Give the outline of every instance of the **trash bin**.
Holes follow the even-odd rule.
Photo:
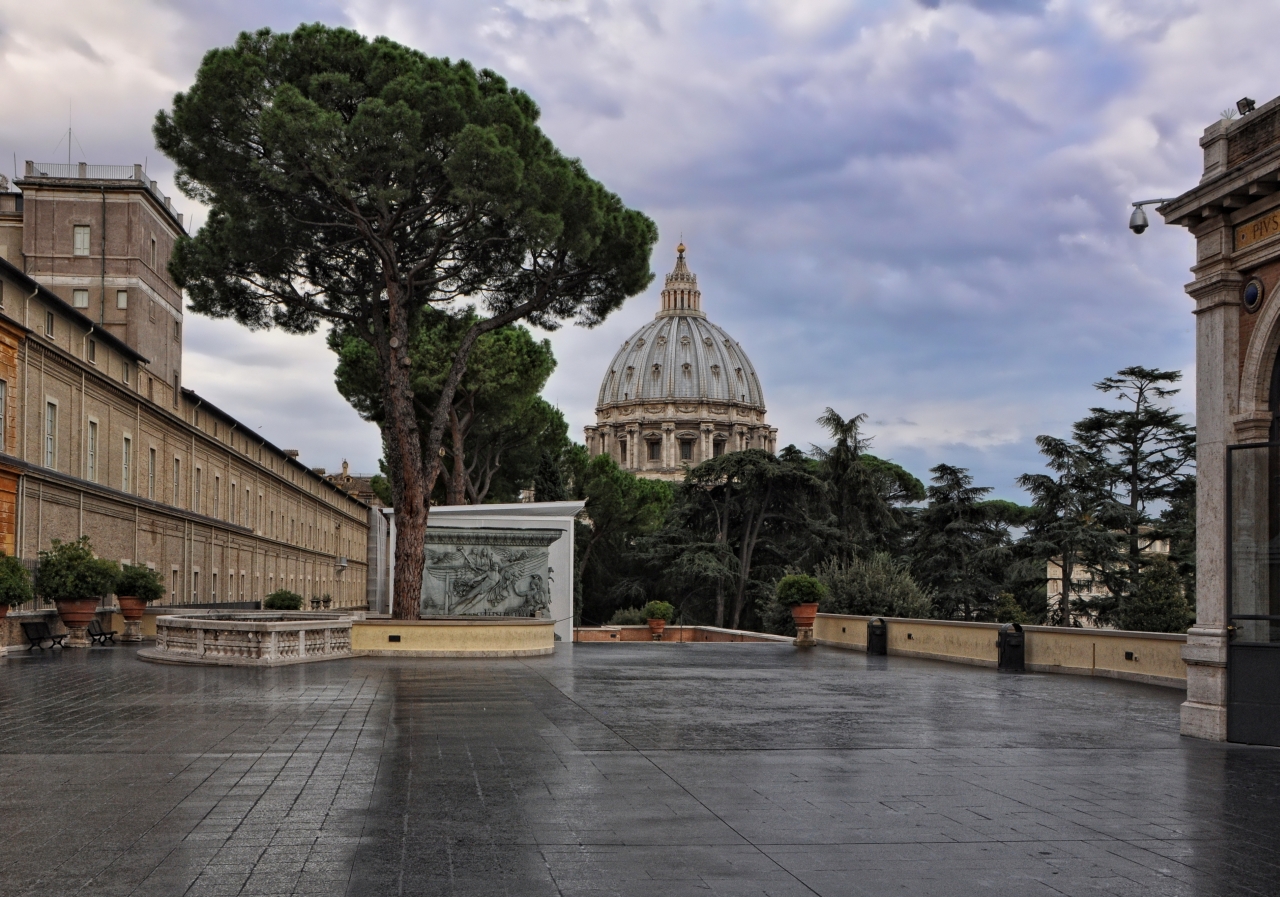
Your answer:
[[[1002,671],[1025,671],[1025,636],[1021,625],[1017,623],[1009,623],[1002,626],[997,636],[998,658],[998,669]]]
[[[879,617],[868,622],[867,627],[867,654],[872,655],[887,655],[887,626],[884,620]]]

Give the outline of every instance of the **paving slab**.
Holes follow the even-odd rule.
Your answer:
[[[491,660],[360,658],[272,669],[155,666],[121,646],[0,659],[0,897],[23,895],[617,895],[1090,895],[1274,895],[1280,892],[1280,750],[1203,743],[1178,736],[1179,692],[1152,686],[1070,676],[1014,674],[928,661],[767,644],[626,644],[560,646],[550,657]]]

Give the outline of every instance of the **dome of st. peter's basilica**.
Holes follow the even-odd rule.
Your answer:
[[[592,455],[608,452],[623,467],[641,476],[676,480],[683,477],[685,469],[728,451],[756,448],[775,451],[777,430],[767,425],[763,393],[755,370],[740,344],[708,319],[702,309],[696,276],[688,270],[681,243],[674,270],[666,276],[659,313],[624,342],[606,372],[598,395],[596,426],[586,428],[587,447]]]

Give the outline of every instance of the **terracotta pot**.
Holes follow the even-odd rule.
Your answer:
[[[69,629],[87,627],[88,623],[95,619],[96,613],[101,603],[98,598],[82,598],[80,599],[56,600],[56,604],[59,615],[64,625]]]
[[[792,607],[791,612],[797,629],[804,628],[813,628],[818,608],[818,603],[804,603]]]
[[[142,619],[144,615],[146,607],[146,602],[136,597],[130,596],[118,596],[118,603],[123,616],[126,621],[134,622]]]
[[[649,619],[647,622],[651,632],[655,639],[660,638],[666,624],[666,621],[662,619]]]

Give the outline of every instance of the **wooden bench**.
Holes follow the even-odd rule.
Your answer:
[[[100,622],[96,618],[89,622],[87,628],[87,633],[94,643],[104,645],[109,641],[114,645],[114,637],[116,630],[107,631],[103,629]]]
[[[38,648],[43,651],[44,647],[43,642],[47,640],[51,642],[49,649],[55,646],[60,647],[65,647],[63,642],[67,635],[56,635],[52,632],[48,623],[44,621],[21,622],[22,630],[29,643],[28,650]]]

